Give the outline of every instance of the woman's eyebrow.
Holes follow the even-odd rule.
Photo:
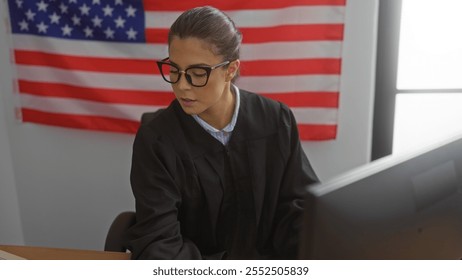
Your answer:
[[[198,63],[196,64],[188,65],[185,69],[193,67],[201,67],[205,66],[208,67],[211,65],[204,63]],[[170,62],[171,63],[179,68],[180,68],[179,65],[170,59],[169,58]]]

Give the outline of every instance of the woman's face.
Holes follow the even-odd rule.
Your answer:
[[[211,71],[207,84],[203,87],[195,87],[188,83],[183,73],[180,80],[172,86],[174,93],[182,108],[188,114],[195,114],[203,117],[207,116],[209,118],[217,115],[226,110],[227,106],[233,106],[230,88],[230,76],[228,72],[228,67],[220,67]],[[169,46],[169,53],[170,61],[179,67],[181,71],[193,65],[212,66],[223,62],[223,58],[214,54],[211,50],[211,48],[205,41],[192,37],[182,39],[174,37]]]

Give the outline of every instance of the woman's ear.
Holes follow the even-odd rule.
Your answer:
[[[237,60],[232,61],[229,65],[227,69],[227,72],[226,81],[231,81],[236,75],[239,69],[240,64],[240,60],[237,59]]]

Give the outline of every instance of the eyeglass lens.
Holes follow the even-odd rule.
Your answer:
[[[187,69],[185,73],[188,81],[194,86],[203,86],[207,83],[208,75],[207,71],[203,68],[197,67],[193,67]],[[173,65],[165,63],[161,65],[161,72],[165,80],[171,83],[175,83],[179,80],[181,73],[179,69]]]

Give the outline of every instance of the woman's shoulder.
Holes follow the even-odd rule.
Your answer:
[[[174,133],[179,133],[181,129],[180,128],[178,122],[178,118],[175,113],[173,102],[171,105],[165,108],[162,108],[155,111],[142,113],[141,122],[138,133],[146,134],[155,139],[174,137]]]
[[[256,93],[245,90],[240,89],[242,112],[250,117],[255,121],[263,123],[267,123],[272,122],[279,124],[282,122],[280,121],[286,122],[288,118],[290,119],[291,114],[292,114],[288,106],[285,104],[270,98]]]
[[[272,137],[277,134],[287,134],[293,126],[294,122],[292,117],[293,115],[289,108],[284,104],[280,102],[261,95],[259,94],[240,89],[240,98],[241,98],[239,114],[237,124],[236,126],[239,136],[234,137],[236,141],[241,138],[250,139],[260,139],[268,137]]]
[[[243,103],[248,105],[249,106],[262,106],[262,108],[270,108],[279,109],[282,104],[280,102],[257,93],[242,89],[239,89],[241,99]]]

